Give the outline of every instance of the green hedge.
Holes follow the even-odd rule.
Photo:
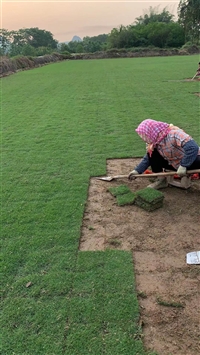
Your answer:
[[[6,57],[1,57],[0,66],[0,76],[4,76],[13,73],[17,72],[18,70],[22,70],[29,69],[43,65],[50,63],[64,60],[72,58],[70,54],[66,54],[52,53],[53,54],[36,57],[32,57],[28,56],[29,57],[22,56],[18,56],[10,58],[5,56]]]

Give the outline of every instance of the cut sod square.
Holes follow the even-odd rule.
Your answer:
[[[135,200],[135,204],[140,207],[148,211],[153,211],[163,206],[163,201],[164,197],[163,193],[159,191],[152,188],[148,188],[148,187],[141,190],[137,191]]]
[[[136,196],[136,194],[130,191],[131,192],[126,193],[122,195],[119,195],[115,198],[117,198],[117,204],[120,206],[129,205],[134,204]]]
[[[130,192],[131,192],[129,188],[127,187],[129,186],[123,185],[119,185],[121,186],[113,187],[109,188],[108,190],[113,196],[117,197],[117,196],[126,194]]]

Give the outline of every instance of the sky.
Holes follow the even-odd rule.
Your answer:
[[[55,39],[61,42],[70,41],[75,34],[82,39],[87,36],[92,37],[101,34],[109,34],[113,28],[117,28],[121,25],[127,26],[134,23],[136,18],[148,13],[150,7],[157,8],[159,13],[165,8],[177,17],[177,8],[180,0],[153,0],[155,1],[147,0],[146,1],[140,0],[87,0],[89,1],[81,0],[78,1],[74,0],[26,0],[22,1],[16,0],[0,0],[1,4],[0,13],[1,22],[0,27],[9,30],[18,30],[22,28],[26,28],[37,27],[43,30],[50,31]]]

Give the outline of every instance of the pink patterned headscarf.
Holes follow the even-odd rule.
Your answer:
[[[170,129],[169,124],[167,123],[162,122],[153,120],[151,119],[147,119],[143,121],[142,121],[138,127],[137,127],[136,131],[138,134],[146,143],[155,145],[157,144],[169,133]]]
[[[169,133],[170,129],[170,125],[167,123],[162,122],[153,120],[151,119],[147,119],[143,121],[142,121],[138,127],[137,127],[136,131],[141,138],[148,144],[147,149],[147,150],[151,157],[151,155],[153,150],[156,145],[157,144]]]

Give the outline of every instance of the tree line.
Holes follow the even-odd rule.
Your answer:
[[[115,48],[120,50],[121,48],[128,49],[138,47],[148,47],[152,46],[162,48],[179,48],[188,42],[199,45],[200,25],[200,0],[180,0],[178,8],[178,21],[174,20],[174,15],[169,12],[165,7],[160,13],[157,8],[150,7],[147,13],[137,18],[133,24],[126,26],[121,25],[117,28],[113,28],[109,34],[101,34],[97,36],[89,37],[84,37],[82,42],[59,43],[53,37],[51,32],[37,28],[27,28],[16,31],[9,31],[5,29],[0,29],[0,55],[7,55],[11,57],[19,55],[30,56],[41,56],[48,53],[57,52],[63,53],[67,52],[72,53],[93,53],[99,51],[104,51]]]

